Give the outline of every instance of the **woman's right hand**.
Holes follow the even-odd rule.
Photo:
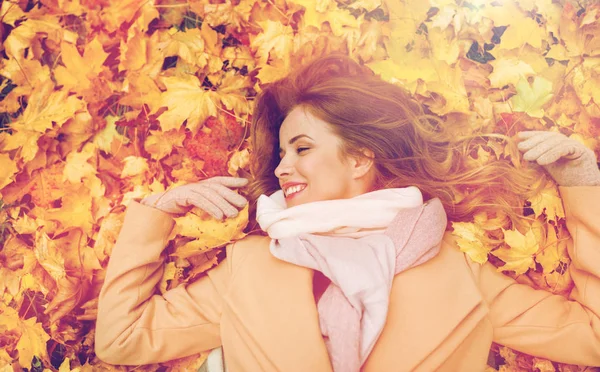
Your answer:
[[[223,219],[224,216],[228,217],[235,217],[239,212],[235,207],[243,208],[247,204],[247,200],[242,196],[229,189],[229,187],[242,187],[247,185],[248,180],[244,178],[232,177],[214,177],[198,182],[179,186],[167,191],[149,196],[141,200],[141,204],[156,208],[168,213],[177,214],[187,213],[193,207],[198,207],[218,219]]]

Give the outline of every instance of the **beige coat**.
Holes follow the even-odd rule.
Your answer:
[[[182,285],[162,295],[156,294],[155,287],[163,272],[162,252],[174,223],[170,215],[132,201],[127,211],[124,224],[113,250],[99,302],[95,349],[99,358],[109,363],[134,365],[152,363],[178,358],[222,345],[229,371],[331,371],[328,355],[320,332],[313,290],[313,271],[278,260],[269,252],[269,237],[252,236],[227,247],[227,258],[204,277],[188,285]],[[386,326],[362,371],[480,371],[484,369],[492,341],[538,356],[567,363],[600,366],[600,187],[560,187],[566,211],[568,228],[573,238],[568,247],[572,262],[570,270],[576,286],[571,295],[572,300],[521,284],[500,273],[490,264],[478,265],[458,250],[451,235],[446,233],[440,255],[424,264],[399,274],[394,279]]]

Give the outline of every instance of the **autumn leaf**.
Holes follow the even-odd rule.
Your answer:
[[[87,161],[94,156],[96,152],[95,146],[89,143],[84,146],[81,152],[72,152],[67,156],[67,160],[63,172],[63,181],[68,181],[75,184],[80,183],[83,177],[88,177],[96,174],[96,170],[93,165]]]
[[[165,265],[163,273],[161,279],[159,283],[159,287],[160,291],[164,294],[167,290],[168,282],[169,281],[174,279],[177,271],[177,267],[175,266],[175,262],[170,262]]]
[[[209,116],[216,116],[218,100],[214,93],[202,88],[197,78],[193,76],[183,76],[181,77],[166,77],[160,80],[167,87],[166,91],[161,94],[161,100],[159,106],[167,107],[168,110],[161,115],[159,119],[163,131],[168,131],[174,129],[178,129],[187,120],[186,127],[195,134]]]
[[[21,321],[19,326],[21,335],[17,344],[16,347],[19,352],[19,364],[25,368],[31,368],[31,361],[34,356],[38,356],[47,359],[47,353],[46,342],[51,338],[44,330],[41,323],[37,322],[36,316]]]
[[[535,72],[532,67],[523,61],[516,58],[505,58],[492,61],[489,63],[494,67],[493,71],[489,76],[490,86],[496,88],[501,88],[509,84],[516,86],[521,79],[525,79],[530,76],[535,75]]]
[[[58,221],[61,225],[63,231],[70,227],[78,227],[82,228],[83,232],[88,235],[91,234],[92,228],[94,224],[94,220],[92,216],[92,196],[84,191],[85,186],[81,186],[78,191],[63,196],[62,201],[62,206],[59,208],[55,208],[49,209],[45,215],[46,219]]]
[[[552,83],[542,77],[537,76],[531,85],[526,79],[521,78],[516,85],[517,95],[511,97],[510,101],[514,111],[520,112],[524,112],[533,117],[541,118],[544,114],[544,106],[552,97]]]
[[[545,214],[548,221],[557,221],[558,218],[565,218],[565,214],[561,199],[555,185],[551,182],[536,195],[528,199],[534,212],[536,217],[540,216],[543,212]]]
[[[566,264],[570,261],[567,250],[567,242],[564,238],[559,241],[557,237],[557,233],[552,225],[547,227],[548,232],[543,250],[536,255],[535,260],[541,264],[544,273],[548,274],[555,270],[561,263]]]
[[[488,254],[492,247],[485,243],[485,231],[479,226],[474,223],[466,222],[452,222],[453,232],[452,234],[458,236],[456,241],[461,251],[465,253],[475,262],[482,264],[488,261]]]
[[[34,252],[39,263],[55,281],[58,281],[66,276],[65,266],[65,260],[60,253],[59,249],[54,241],[49,238],[45,233],[36,233],[36,242]]]
[[[149,167],[147,161],[144,157],[134,156],[128,156],[123,159],[124,165],[123,169],[121,173],[121,178],[131,177],[133,176],[137,176],[149,171]]]
[[[263,22],[259,22],[259,24],[264,31],[253,39],[252,38],[251,45],[256,51],[258,58],[258,62],[261,66],[266,64],[271,54],[283,61],[288,61],[293,47],[293,35],[294,33],[291,27],[282,24],[278,22],[268,20]]]
[[[16,173],[18,173],[19,169],[16,165],[16,163],[11,159],[9,155],[0,153],[0,169],[4,170],[0,176],[0,189],[4,188],[7,185],[14,181],[14,177]]]
[[[101,150],[107,153],[112,153],[112,145],[113,141],[117,141],[123,144],[127,144],[129,142],[128,138],[119,133],[116,128],[115,122],[119,119],[113,116],[106,116],[106,127],[100,131],[94,136],[93,143]]]
[[[150,134],[146,139],[144,146],[145,150],[149,152],[152,159],[159,160],[170,154],[173,150],[174,147],[181,147],[185,138],[185,133],[177,130],[163,131],[154,131],[150,130]]]
[[[238,170],[247,166],[249,161],[250,157],[248,149],[243,150],[234,152],[234,153],[229,160],[228,165],[228,173],[233,176],[236,176]]]
[[[210,216],[205,212],[197,208],[192,209],[189,213],[182,217],[175,218],[176,225],[171,233],[173,235],[179,235],[184,237],[195,238],[177,249],[173,255],[182,258],[186,258],[223,245],[233,240],[238,239],[244,236],[243,230],[246,226],[248,222],[248,204],[238,214],[236,217],[226,219],[225,221],[219,221]]]
[[[510,248],[500,248],[491,252],[495,256],[499,258],[505,262],[505,264],[497,269],[500,271],[506,271],[510,270],[515,271],[516,274],[524,274],[528,269],[536,267],[533,256],[539,249],[539,243],[532,229],[529,229],[524,236],[519,230],[503,230],[505,243]]]
[[[86,45],[83,56],[80,55],[75,45],[62,41],[61,46],[62,60],[65,66],[57,66],[55,70],[55,74],[58,84],[63,86],[64,89],[70,89],[79,92],[83,92],[90,88],[94,77],[98,75],[102,69],[102,66],[108,55],[104,50],[97,37]]]
[[[4,1],[0,8],[0,20],[4,23],[10,25],[14,27],[16,21],[20,20],[26,17],[26,13],[24,12],[16,1]]]

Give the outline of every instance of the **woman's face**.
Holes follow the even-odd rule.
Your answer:
[[[352,161],[342,162],[340,154],[341,138],[331,132],[329,124],[315,117],[298,105],[288,115],[283,122],[279,132],[280,150],[280,162],[274,172],[286,197],[287,207],[316,201],[349,198],[358,194],[355,189],[354,181],[356,173]]]

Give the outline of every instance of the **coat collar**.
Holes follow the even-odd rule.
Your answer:
[[[261,237],[247,244],[240,244],[236,249],[250,249],[242,265],[234,263],[231,286],[226,298],[232,320],[254,344],[249,346],[264,365],[263,370],[298,371],[332,371],[325,343],[320,332],[317,309],[312,292],[313,270],[280,261],[269,253],[269,237]],[[379,366],[399,365],[396,360],[409,370],[418,365],[442,343],[482,300],[464,256],[456,247],[445,241],[439,254],[424,264],[398,274],[394,280],[386,325],[374,349],[364,367],[367,372],[381,370]],[[481,319],[469,319],[477,323]]]

